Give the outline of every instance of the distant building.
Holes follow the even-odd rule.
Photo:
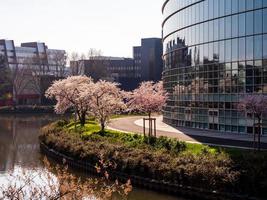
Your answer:
[[[136,88],[143,81],[157,81],[161,80],[161,76],[163,67],[163,63],[161,58],[162,52],[162,43],[160,38],[147,38],[141,40],[141,46],[133,47],[133,58],[112,57],[100,56],[88,59],[84,59],[70,62],[70,75],[84,75],[91,76],[95,80],[103,79],[117,82],[121,84],[121,88],[125,90],[132,90]]]
[[[2,72],[0,75],[0,80],[5,81],[6,84],[9,84],[12,89],[8,92],[0,89],[0,106],[8,103],[2,103],[7,101],[12,104],[12,100],[17,104],[38,104],[42,103],[42,97],[44,94],[41,84],[42,80],[47,77],[52,77],[53,80],[61,78],[66,75],[66,52],[63,50],[58,50],[50,49],[43,43],[38,42],[22,43],[20,47],[16,47],[13,40],[0,40],[0,55],[3,59],[2,66]],[[10,99],[5,98],[7,97],[11,98],[11,102]]]
[[[140,80],[143,81],[157,81],[161,80],[162,72],[163,68],[162,53],[163,52],[162,39],[160,38],[146,38],[141,40],[141,46],[133,47],[133,51],[136,68],[137,68],[139,72],[138,73],[140,76]]]
[[[70,64],[70,70],[72,75],[86,75],[91,77],[95,80],[103,79],[105,80],[117,82],[121,84],[120,87],[125,90],[131,90],[137,87],[139,82],[139,78],[135,69],[134,60],[131,58],[111,57],[99,56],[87,60],[71,61]]]

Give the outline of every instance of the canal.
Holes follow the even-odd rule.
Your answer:
[[[54,115],[50,114],[14,115],[0,115],[0,184],[4,182],[9,176],[11,174],[18,170],[29,171],[33,169],[44,170],[44,166],[42,160],[43,158],[39,151],[38,135],[39,135],[41,127],[61,117]],[[183,199],[150,191],[137,188],[133,188],[133,190],[130,194],[128,198],[130,200],[172,200],[176,199],[181,200]]]

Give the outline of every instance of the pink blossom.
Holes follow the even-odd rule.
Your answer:
[[[137,111],[148,113],[150,117],[152,112],[160,112],[165,103],[167,99],[167,93],[163,88],[163,83],[161,82],[156,83],[150,82],[144,82],[138,87],[140,88],[135,89],[132,93],[127,95],[126,97],[128,100],[128,107],[132,110],[139,110]]]

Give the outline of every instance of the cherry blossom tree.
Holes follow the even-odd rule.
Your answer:
[[[156,83],[148,81],[149,82],[144,82],[140,84],[139,88],[135,89],[127,98],[128,98],[128,105],[131,110],[137,110],[148,114],[149,118],[151,118],[151,114],[154,112],[160,112],[167,99],[167,93],[163,88],[163,83],[161,82]]]
[[[81,126],[84,126],[86,121],[86,116],[88,113],[90,109],[90,104],[88,103],[89,99],[85,99],[81,94],[86,90],[87,91],[91,91],[92,88],[94,88],[94,84],[91,78],[84,76],[73,76],[62,80],[56,81],[52,84],[52,85],[46,92],[46,97],[51,99],[55,98],[57,102],[55,109],[56,113],[60,114],[65,113],[68,109],[72,108],[75,110],[75,114],[78,116]]]
[[[260,146],[261,140],[260,142],[261,136],[261,126],[262,118],[264,114],[267,114],[267,96],[261,95],[247,95],[239,102],[238,107],[239,110],[245,113],[248,113],[252,115],[257,120],[258,130],[258,149],[259,151],[261,147]],[[255,149],[255,144],[256,136],[254,132],[254,134],[254,147]]]
[[[114,114],[119,111],[126,107],[123,101],[123,96],[120,89],[119,88],[117,83],[113,83],[101,80],[94,84],[94,85],[93,89],[89,88],[83,92],[82,97],[82,98],[87,99],[89,100],[90,104],[91,112],[92,114],[100,124],[101,126],[101,131],[105,131],[104,130],[112,114]]]
[[[152,82],[148,81],[150,82],[144,82],[140,84],[139,88],[136,89],[126,97],[128,100],[127,104],[131,111],[132,110],[137,110],[141,112],[147,113],[149,118],[149,122],[151,121],[151,114],[154,112],[160,112],[165,103],[167,99],[167,93],[164,89],[163,87],[163,83],[161,81],[157,83]],[[152,134],[152,123],[149,123],[149,128],[150,132],[149,134]]]

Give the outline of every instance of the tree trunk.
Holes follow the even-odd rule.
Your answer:
[[[101,122],[101,132],[104,132],[105,128],[105,123]]]
[[[151,116],[151,112],[148,113],[149,117],[149,137],[153,136],[152,135],[152,129]]]
[[[82,112],[81,114],[80,121],[81,126],[84,127],[84,126],[86,122],[86,112]]]
[[[261,125],[260,124],[261,120],[259,118],[258,123],[258,151],[262,150],[261,149]]]

